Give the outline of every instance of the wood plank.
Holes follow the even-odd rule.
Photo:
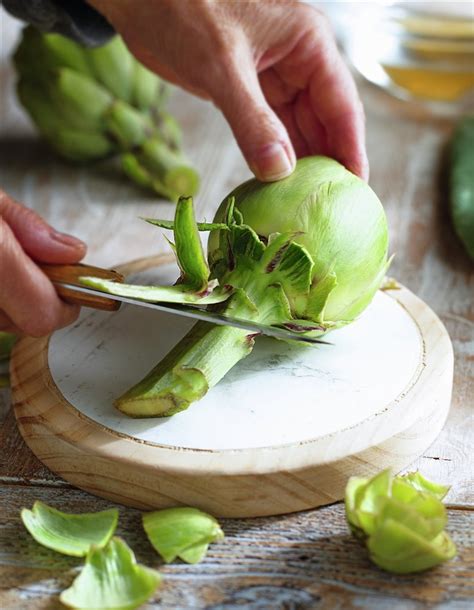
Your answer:
[[[227,538],[218,544],[212,545],[203,563],[193,566],[180,563],[163,566],[143,534],[138,510],[121,508],[118,533],[133,547],[140,562],[161,570],[164,576],[164,585],[154,601],[144,608],[165,610],[191,608],[214,610],[263,609],[270,610],[328,608],[419,609],[423,608],[468,609],[474,594],[473,580],[474,560],[472,549],[474,516],[470,511],[450,510],[448,530],[458,546],[458,558],[424,574],[404,576],[387,574],[370,564],[364,549],[348,534],[343,508],[340,504],[290,516],[240,520],[221,520]],[[37,545],[23,528],[19,518],[20,509],[40,499],[60,509],[73,512],[94,511],[109,507],[109,503],[79,491],[15,486],[3,486],[0,490],[3,518],[0,527],[0,604],[2,608],[35,610],[60,607],[55,600],[59,592],[70,584],[81,561],[66,557]]]

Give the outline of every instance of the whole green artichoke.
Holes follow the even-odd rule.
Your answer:
[[[168,87],[163,81],[140,64],[129,52],[118,35],[103,47],[88,49],[58,34],[44,34],[29,26],[24,29],[13,59],[18,75],[17,91],[20,100],[41,133],[59,155],[74,162],[88,162],[120,154],[123,169],[134,181],[174,201],[181,195],[192,195],[197,191],[199,181],[196,171],[190,167],[180,151],[181,130],[175,119],[163,109]]]

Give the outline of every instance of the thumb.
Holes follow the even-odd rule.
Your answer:
[[[82,259],[86,252],[86,245],[80,240],[70,235],[56,231],[35,212],[12,199],[0,190],[0,215],[6,222],[25,252],[33,259],[40,262],[56,264],[60,263],[64,264],[75,263]]]
[[[231,128],[239,146],[251,170],[259,180],[268,182],[278,180],[291,174],[295,168],[296,156],[287,131],[283,124],[268,104],[262,91],[258,79],[254,65],[246,69],[238,68],[230,75],[226,74],[226,82],[223,87],[221,82],[213,93],[213,101],[221,109]]]

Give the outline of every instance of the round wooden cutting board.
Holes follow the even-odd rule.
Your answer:
[[[444,327],[432,310],[406,288],[377,293],[371,305],[355,323],[328,336],[332,344],[313,347],[291,345],[267,338],[259,338],[254,350],[199,402],[171,418],[132,419],[113,408],[113,399],[144,376],[193,325],[184,318],[126,305],[113,314],[84,309],[78,323],[42,339],[24,338],[15,347],[11,364],[13,404],[20,431],[29,447],[51,470],[78,487],[117,502],[144,509],[160,508],[183,504],[199,507],[215,515],[240,517],[278,514],[306,509],[342,499],[348,476],[368,476],[387,466],[400,471],[421,454],[436,438],[446,419],[450,404],[453,370],[452,345]],[[178,270],[163,256],[135,262],[118,269],[134,282],[174,282]]]

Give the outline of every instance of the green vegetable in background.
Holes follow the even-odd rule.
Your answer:
[[[360,540],[365,542],[373,562],[383,569],[400,574],[422,571],[454,557],[457,549],[448,534],[444,531],[447,521],[446,509],[441,501],[450,488],[427,481],[419,472],[393,477],[388,469],[369,479],[352,477],[347,484],[345,498],[346,517],[352,533]]]
[[[198,189],[198,176],[180,152],[181,133],[177,121],[163,109],[167,88],[164,82],[133,58],[118,35],[101,48],[88,49],[58,34],[44,34],[29,26],[23,30],[23,36],[13,58],[18,76],[18,97],[41,133],[58,154],[74,162],[88,162],[120,154],[123,170],[132,180],[171,200],[176,200],[180,194],[193,195]]]
[[[69,514],[48,506],[40,501],[35,501],[32,510],[24,508],[21,512],[21,518],[26,528],[35,540],[44,546],[61,553],[73,556],[85,556],[92,546],[99,548],[107,544],[116,529],[118,518],[118,510],[114,508],[97,513]]]
[[[13,334],[1,331],[0,332],[0,361],[8,359],[10,356],[11,351],[17,339],[17,337]]]
[[[115,537],[102,549],[92,547],[87,556],[85,566],[69,588],[60,594],[60,601],[68,607],[84,610],[132,610],[145,602],[155,593],[161,582],[161,575],[157,571],[136,563],[133,551],[119,537]]]
[[[474,116],[465,118],[458,124],[453,137],[451,151],[450,194],[451,213],[455,230],[469,255],[474,261]]]
[[[4,374],[0,374],[0,389],[2,388],[9,387],[10,383],[10,380],[9,375]]]
[[[184,561],[192,564],[200,562],[204,557],[210,543],[224,538],[224,534],[215,518],[195,508],[183,507],[178,507],[143,514],[143,525],[146,533],[152,545],[167,563],[178,557]]]
[[[156,220],[154,224],[174,231],[176,253],[182,274],[176,286],[165,290],[178,296],[176,302],[218,297],[223,302],[214,309],[241,319],[280,326],[316,337],[352,322],[371,301],[387,270],[388,236],[386,218],[382,205],[370,187],[334,160],[324,157],[310,157],[299,160],[292,176],[278,182],[266,183],[250,180],[233,191],[223,202],[216,215],[217,226],[196,224],[189,200],[179,200],[174,223]],[[134,417],[168,416],[184,409],[203,396],[238,362],[252,351],[256,334],[241,329],[199,322],[146,377],[117,400],[117,408]],[[158,301],[163,288],[126,287],[98,279],[86,278],[87,285],[121,295],[126,290],[128,295],[152,299],[154,290]],[[207,265],[197,234],[199,228],[211,231]],[[209,278],[217,280],[219,286],[210,291]]]

